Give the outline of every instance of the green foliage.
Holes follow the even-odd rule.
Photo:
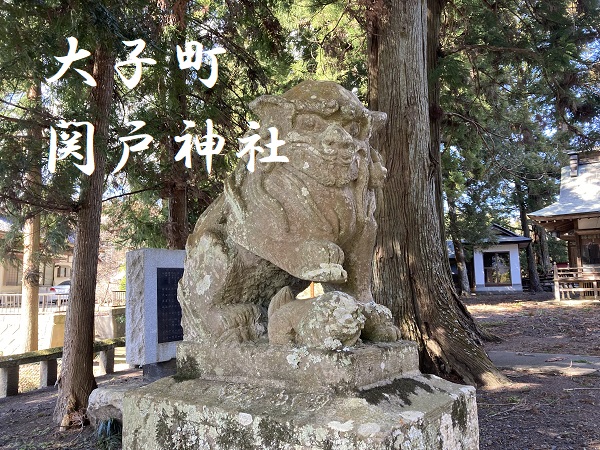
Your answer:
[[[99,423],[96,430],[97,443],[97,447],[102,450],[115,450],[121,448],[122,436],[122,425],[120,421],[116,419],[109,419]]]
[[[20,261],[17,256],[22,250],[23,246],[22,225],[18,222],[13,222],[10,229],[0,240],[0,261],[7,262],[13,266],[20,265]]]
[[[121,194],[127,197],[113,199],[105,208],[105,213],[111,216],[110,227],[116,234],[119,244],[135,247],[145,245],[164,247],[168,216],[168,198],[176,188],[185,188],[189,221],[192,225],[202,212],[221,191],[223,180],[237,162],[238,140],[248,129],[247,123],[251,116],[247,105],[257,96],[271,91],[289,70],[291,58],[285,43],[286,34],[275,13],[288,7],[288,2],[270,1],[257,3],[189,2],[184,30],[164,22],[164,12],[157,12],[161,26],[145,29],[147,52],[143,55],[157,60],[157,65],[145,67],[142,83],[131,92],[118,85],[121,101],[120,122],[116,125],[122,134],[125,129],[123,117],[147,122],[144,131],[154,137],[153,149],[131,155],[122,173],[109,180],[111,188],[110,198]],[[207,118],[214,122],[215,132],[223,137],[226,143],[223,153],[214,157],[212,172],[207,174],[205,159],[193,154],[191,169],[184,167],[183,161],[175,162],[170,150],[173,138],[183,134],[185,120],[194,121],[197,127],[190,132],[202,137],[205,132]],[[227,53],[218,56],[219,77],[214,87],[208,89],[199,79],[208,77],[209,64],[203,64],[199,73],[178,68],[176,62],[176,45],[183,47],[185,41],[198,41],[206,48],[223,47]],[[120,157],[120,151],[111,157],[109,166],[114,167]]]
[[[125,291],[126,289],[126,275],[125,275],[119,280],[118,289],[118,290]],[[126,268],[125,264],[122,264],[119,268],[120,272],[121,272],[124,274],[126,274]]]
[[[80,121],[90,120],[89,102],[91,90],[85,85],[77,72],[70,70],[55,84],[41,83],[56,72],[61,65],[54,57],[67,55],[67,36],[76,36],[79,40],[78,48],[94,51],[98,40],[114,41],[116,36],[123,36],[124,28],[137,21],[118,20],[127,16],[127,11],[96,2],[83,8],[71,9],[71,5],[55,1],[36,2],[24,1],[20,2],[4,2],[0,7],[0,117],[0,204],[0,215],[11,219],[18,234],[26,217],[42,214],[42,259],[61,252],[69,245],[69,238],[72,234],[74,213],[80,206],[80,187],[86,176],[73,166],[72,159],[58,161],[56,173],[48,172],[49,129],[61,119]],[[20,251],[20,243],[6,238],[3,246],[5,251]],[[93,55],[85,60],[75,63],[76,67],[92,72]],[[41,172],[41,183],[30,178],[30,173]],[[132,10],[142,3],[130,2]],[[31,94],[37,87],[37,94]]]
[[[569,263],[568,254],[568,249],[567,242],[553,237],[549,237],[548,242],[549,252],[551,260],[557,263]]]
[[[486,237],[483,232],[491,222],[511,222],[518,216],[519,206],[515,193],[515,183],[523,186],[526,194],[524,207],[527,213],[541,208],[556,200],[560,168],[566,161],[565,151],[598,146],[598,115],[591,112],[600,108],[597,79],[598,46],[597,32],[600,19],[597,2],[515,2],[510,0],[484,4],[470,0],[459,0],[446,4],[441,35],[441,56],[439,66],[433,75],[441,80],[441,107],[445,113],[442,126],[443,146],[442,160],[446,201],[457,209],[459,227],[448,228],[460,235],[455,237],[469,240]]]
[[[296,1],[290,9],[281,12],[281,21],[290,37],[287,44],[293,58],[288,76],[283,80],[283,87],[288,88],[305,79],[324,79],[338,82],[347,89],[356,92],[359,97],[365,101],[367,93],[366,33],[364,26],[364,12],[360,2],[310,1]]]
[[[124,245],[165,246],[164,232],[168,213],[168,199],[176,183],[185,182],[191,224],[222,189],[222,180],[236,163],[237,139],[247,131],[248,103],[260,94],[269,92],[288,72],[292,58],[285,43],[287,35],[275,13],[289,8],[289,1],[272,1],[243,4],[216,2],[189,2],[185,20],[187,25],[183,31],[174,24],[165,22],[167,11],[160,11],[154,2],[84,2],[77,9],[63,2],[40,2],[11,2],[0,5],[0,101],[0,114],[11,118],[0,122],[0,214],[21,218],[21,205],[32,205],[41,210],[69,215],[78,209],[79,188],[86,179],[74,166],[72,158],[58,162],[56,174],[47,173],[48,129],[60,119],[81,121],[89,119],[90,88],[83,84],[81,76],[71,68],[57,83],[43,86],[43,105],[25,105],[29,85],[56,73],[61,64],[54,57],[66,55],[68,49],[66,37],[75,36],[79,41],[78,48],[93,51],[99,41],[112,45],[118,61],[127,59],[132,49],[121,42],[141,38],[147,43],[141,57],[155,59],[156,65],[144,65],[141,83],[131,91],[117,79],[107,155],[109,173],[116,166],[122,155],[122,145],[118,139],[132,130],[125,122],[140,119],[147,124],[140,132],[154,137],[151,149],[131,154],[123,171],[107,178],[107,198],[113,198],[104,213],[111,216],[110,226],[117,231],[117,240]],[[185,168],[182,161],[175,162],[166,145],[183,132],[185,119],[197,122],[196,134],[203,135],[207,118],[214,121],[216,130],[227,142],[225,153],[214,158],[213,171],[208,175],[203,159],[194,154],[191,170]],[[228,53],[219,56],[219,80],[212,90],[206,87],[199,80],[208,76],[209,64],[203,64],[199,73],[177,68],[176,46],[187,41],[198,41],[207,49],[218,46],[226,49]],[[28,196],[24,176],[33,163],[44,168],[41,192]],[[29,133],[24,132],[32,123],[45,129],[43,141],[34,143],[41,150],[35,154],[23,151],[30,143]],[[92,72],[93,55],[73,66]],[[66,229],[48,229],[50,237],[67,236]],[[56,239],[47,247],[57,247]]]
[[[113,242],[117,247],[126,248],[140,248],[144,247],[155,248],[166,248],[166,241],[161,229],[166,220],[166,211],[149,190],[148,192],[113,200],[104,204],[104,214],[111,218],[103,224],[103,228],[111,233],[116,238]]]

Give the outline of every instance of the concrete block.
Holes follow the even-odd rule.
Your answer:
[[[50,343],[49,347],[52,348],[56,347],[60,347],[64,345],[64,339],[65,327],[66,313],[57,313],[53,315],[53,324],[51,334]]]
[[[115,352],[114,348],[112,348],[107,350],[99,352],[99,362],[100,370],[105,374],[109,374],[114,373],[114,360]]]
[[[0,398],[16,395],[18,394],[19,376],[19,366],[0,368]]]
[[[96,312],[94,320],[95,340],[113,339],[119,337],[124,337],[126,332],[125,327],[125,306],[119,307],[101,307],[99,311]]]
[[[143,369],[143,380],[148,382],[152,382],[164,377],[171,376],[175,375],[177,371],[177,365],[175,359],[172,360],[144,365],[142,369]]]
[[[40,388],[51,386],[54,386],[57,380],[57,359],[51,359],[44,361],[40,361]]]

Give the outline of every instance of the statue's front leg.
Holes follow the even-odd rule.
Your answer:
[[[377,227],[375,221],[372,220],[364,224],[360,232],[355,235],[353,239],[344,246],[345,258],[344,266],[347,271],[347,283],[340,289],[356,298],[356,300],[362,303],[368,303],[373,301],[372,290],[372,263]],[[331,286],[335,289],[339,289],[339,286]]]
[[[336,244],[325,239],[319,239],[296,235],[288,232],[274,231],[284,229],[283,224],[278,227],[271,224],[267,227],[261,226],[250,220],[243,224],[233,223],[230,228],[230,234],[237,244],[287,272],[293,276],[303,280],[319,282],[344,283],[347,278],[347,273],[343,266],[345,256],[343,250]]]
[[[362,339],[374,342],[394,342],[401,338],[400,331],[394,324],[393,317],[390,310],[386,307],[375,303],[372,294],[372,265],[373,251],[377,229],[375,221],[371,220],[365,224],[357,239],[353,240],[349,248],[346,252],[346,261],[345,266],[348,273],[347,283],[343,290],[356,298],[364,307],[363,313],[366,319],[361,335]]]

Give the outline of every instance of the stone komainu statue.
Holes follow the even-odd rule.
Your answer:
[[[276,127],[283,144],[277,153],[288,158],[289,162],[257,163],[254,172],[249,172],[243,159],[226,182],[224,192],[201,216],[188,240],[184,275],[179,285],[179,296],[183,313],[182,322],[185,340],[209,343],[232,343],[258,339],[268,331],[270,343],[302,345],[334,349],[353,344],[359,338],[377,341],[396,341],[400,332],[393,325],[389,309],[373,303],[371,291],[371,263],[376,234],[374,189],[383,183],[386,172],[378,153],[368,145],[371,133],[385,123],[386,114],[367,110],[354,95],[333,82],[305,81],[280,96],[262,96],[249,105],[259,118],[262,146],[270,140],[269,127]],[[305,300],[295,299],[295,294],[306,288],[311,281],[321,282],[326,292],[323,296]]]

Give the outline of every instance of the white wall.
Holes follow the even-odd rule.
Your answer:
[[[65,312],[53,314],[40,314],[38,317],[38,347],[40,350],[59,346],[63,346],[64,332]],[[20,315],[16,314],[0,314],[0,353],[5,356],[22,352],[22,337],[20,331]]]
[[[38,350],[63,346],[65,325],[65,312],[38,315]],[[95,314],[95,339],[109,339],[125,336],[125,307],[118,308],[106,308]],[[20,314],[2,314],[0,309],[0,356],[5,356],[22,352],[22,337],[20,333]]]
[[[95,339],[98,340],[111,339],[125,336],[126,332],[125,327],[125,306],[121,307],[108,307],[100,308],[100,310],[95,312]]]
[[[488,247],[484,249],[475,248],[473,257],[474,259],[474,268],[476,288],[476,292],[495,292],[518,291],[522,291],[522,282],[521,277],[518,244],[506,244]],[[510,256],[510,267],[512,286],[485,286],[483,252],[509,252]]]

